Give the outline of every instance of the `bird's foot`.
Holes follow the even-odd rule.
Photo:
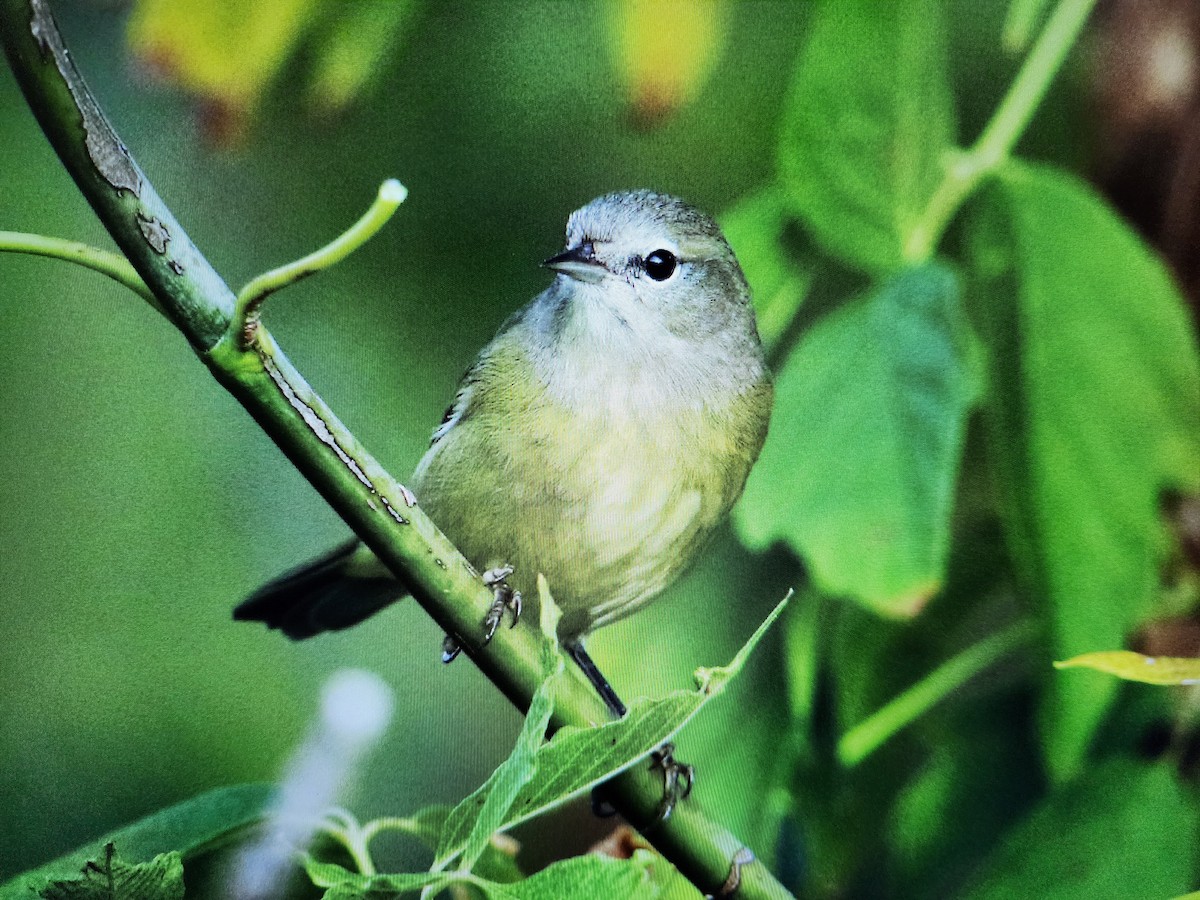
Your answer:
[[[657,821],[664,822],[669,818],[678,802],[687,797],[691,793],[695,780],[695,769],[693,765],[679,762],[673,756],[675,748],[673,743],[668,742],[651,754],[651,769],[661,769],[663,776],[663,796],[659,809]]]
[[[482,576],[484,584],[493,589],[493,602],[483,622],[483,626],[485,633],[484,642],[488,644],[492,639],[507,609],[512,613],[510,627],[516,626],[522,611],[522,595],[507,584],[506,579],[515,570],[510,565],[487,570]],[[461,653],[461,647],[456,639],[447,634],[443,640],[442,655],[442,663],[450,663]]]
[[[483,583],[493,589],[493,603],[484,620],[485,643],[490,642],[503,618],[506,609],[512,613],[510,627],[515,627],[522,613],[522,597],[520,593],[509,586],[506,580],[514,571],[510,565],[491,569],[482,574]]]

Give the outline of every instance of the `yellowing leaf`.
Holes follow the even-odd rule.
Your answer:
[[[311,19],[318,0],[138,0],[128,25],[128,38],[133,51],[153,68],[232,115],[240,117],[252,113],[269,84],[287,58]]]
[[[311,75],[305,100],[322,113],[337,112],[351,102],[380,67],[418,8],[417,0],[373,0],[349,4],[333,0],[136,0],[127,31],[131,48],[146,66],[200,98],[210,139],[227,142],[240,137],[275,80],[286,70],[303,42],[309,46]]]
[[[1105,651],[1083,654],[1064,661],[1055,661],[1054,666],[1059,669],[1074,668],[1088,668],[1114,675],[1125,680],[1160,685],[1183,685],[1200,683],[1200,658],[1156,657],[1145,656],[1131,651]]]
[[[645,124],[656,124],[695,97],[711,73],[722,51],[727,29],[728,0],[612,0],[611,31],[618,70],[629,94],[636,120]]]

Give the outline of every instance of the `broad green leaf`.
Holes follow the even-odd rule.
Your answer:
[[[468,884],[493,900],[557,900],[571,898],[633,898],[651,900],[659,895],[658,881],[652,876],[652,869],[669,866],[659,856],[640,850],[632,859],[622,860],[596,855],[573,857],[553,864],[531,877],[512,883],[493,882],[462,871],[363,875],[334,864],[318,862],[309,856],[305,858],[305,867],[314,885],[327,889],[322,900],[383,900],[398,893],[415,892],[427,886],[445,887],[454,884]]]
[[[783,334],[812,287],[814,276],[812,260],[801,259],[798,250],[787,240],[790,220],[784,192],[778,185],[772,185],[743,199],[721,217],[722,229],[738,259],[752,291],[758,330],[765,346],[772,347]]]
[[[217,789],[158,812],[108,835],[52,862],[18,876],[0,886],[0,900],[29,900],[31,895],[41,891],[52,881],[75,878],[95,855],[96,847],[112,843],[117,847],[123,859],[130,863],[148,862],[161,854],[177,851],[187,860],[235,836],[245,828],[262,820],[273,793],[273,786],[253,784]]]
[[[818,588],[829,595],[852,597],[878,613],[896,617],[913,617],[941,586],[948,554],[951,515],[967,414],[977,390],[969,353],[970,337],[960,304],[958,280],[944,265],[930,264],[903,272],[882,284],[873,294],[850,302],[819,320],[798,342],[777,377],[775,411],[766,443],[734,519],[745,544],[760,549],[782,539],[803,558]]]
[[[574,857],[557,862],[521,882],[503,886],[506,894],[520,900],[557,900],[603,898],[607,900],[652,900],[660,895],[660,888],[650,869],[659,867],[670,869],[669,864],[656,855],[646,851],[637,851],[631,859],[619,859],[593,854]]]
[[[991,392],[985,409],[990,453],[996,473],[1007,541],[1047,624],[1053,655],[1059,659],[1122,645],[1128,632],[1153,609],[1166,539],[1158,508],[1164,488],[1196,489],[1200,484],[1200,369],[1191,328],[1177,291],[1161,262],[1093,191],[1075,178],[1052,168],[1012,163],[984,197],[970,229],[979,318],[988,345]],[[1041,700],[1041,722],[1049,770],[1062,781],[1077,772],[1092,736],[1114,696],[1118,683],[1105,678],[1053,678]]]
[[[561,804],[624,771],[677,734],[707,703],[714,699],[743,668],[752,651],[791,598],[790,592],[751,636],[728,666],[697,670],[697,691],[674,691],[659,699],[635,699],[622,719],[591,728],[563,727],[536,753],[534,774],[508,806],[506,817],[492,831],[507,829]],[[457,806],[444,831],[435,866],[443,867],[457,855],[466,843],[471,811],[483,806],[498,777],[494,774],[481,788]]]
[[[951,94],[947,82],[942,12],[939,0],[825,0],[820,5],[796,72],[779,144],[779,167],[790,205],[823,247],[848,263],[876,274],[893,272],[910,262],[924,262],[909,246],[928,243],[921,224],[924,211],[943,174],[943,158],[953,146],[955,128]]]
[[[183,865],[180,855],[177,851],[165,852],[144,863],[129,864],[116,855],[114,843],[110,842],[105,845],[101,858],[87,861],[77,878],[52,882],[38,894],[45,900],[181,900],[184,896]]]
[[[1061,669],[1076,668],[1087,668],[1113,675],[1126,680],[1159,685],[1184,685],[1200,683],[1200,658],[1151,657],[1130,651],[1100,651],[1080,655],[1068,660],[1054,662],[1055,668]]]
[[[563,657],[558,651],[557,626],[561,613],[551,597],[545,578],[539,574],[538,582],[541,616],[540,623],[544,638],[540,666],[542,682],[531,701],[528,713],[513,751],[481,787],[458,804],[448,817],[432,867],[434,871],[442,869],[453,859],[461,854],[460,870],[469,871],[483,852],[493,834],[501,830],[510,819],[509,812],[515,799],[534,776],[539,766],[537,752],[541,746],[554,709],[554,689],[564,670]]]
[[[1199,823],[1196,804],[1182,789],[1170,765],[1144,764],[1121,759],[1086,769],[1076,783],[1051,794],[1027,820],[1015,828],[991,856],[975,889],[967,894],[968,900],[999,900],[1003,898],[1052,896],[1058,900],[1162,898],[1175,896],[1191,888]]]

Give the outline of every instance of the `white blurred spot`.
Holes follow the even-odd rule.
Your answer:
[[[322,687],[320,711],[309,732],[287,763],[261,840],[244,848],[238,856],[229,883],[229,896],[235,900],[264,900],[283,895],[295,870],[294,851],[305,848],[312,840],[321,814],[344,799],[360,760],[383,736],[391,719],[394,706],[393,692],[380,677],[365,670],[345,669],[333,673]]]
[[[1154,34],[1149,45],[1147,57],[1147,99],[1155,106],[1171,108],[1185,103],[1194,91],[1197,78],[1197,49],[1193,44],[1190,34],[1181,21],[1168,22]]]
[[[381,738],[389,723],[393,712],[394,700],[390,687],[374,673],[358,669],[343,669],[334,673],[323,686],[321,707],[324,723],[331,732],[348,741],[358,743],[373,743]]]

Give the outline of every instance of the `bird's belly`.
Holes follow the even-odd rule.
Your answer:
[[[665,588],[692,559],[723,511],[723,493],[716,471],[705,471],[709,454],[679,439],[679,420],[673,419],[668,433],[660,424],[631,417],[574,418],[536,435],[491,433],[490,454],[470,453],[474,466],[469,478],[443,479],[438,459],[430,462],[428,482],[441,486],[432,498],[431,515],[477,566],[512,565],[516,570],[510,582],[527,594],[534,592],[538,572],[545,575],[552,593],[565,614],[559,630],[568,638],[627,615]],[[473,484],[475,497],[464,496],[455,485]],[[467,424],[460,435],[447,435],[446,444],[469,437]],[[445,457],[447,465],[456,455],[450,445]]]
[[[699,531],[707,532],[712,523],[705,521],[702,494],[690,469],[673,449],[664,448],[649,434],[609,429],[592,439],[573,459],[567,454],[560,455],[559,492],[533,519],[521,542],[521,551],[547,578],[553,593],[565,610],[564,631],[586,630],[628,614],[662,590],[691,559]]]

